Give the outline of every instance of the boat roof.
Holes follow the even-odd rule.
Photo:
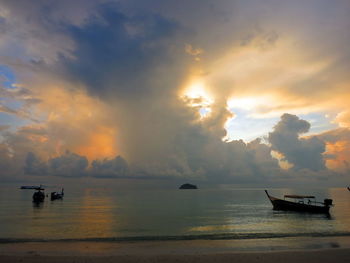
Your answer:
[[[298,199],[311,198],[315,198],[315,196],[301,195],[284,195],[285,198],[293,198]]]

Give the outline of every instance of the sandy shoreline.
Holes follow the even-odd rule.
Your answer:
[[[329,244],[329,246],[309,246],[304,247],[304,249],[297,249],[293,246],[293,242],[299,242],[293,239],[283,240],[227,240],[209,241],[205,240],[191,241],[144,242],[39,242],[17,243],[4,243],[0,244],[0,262],[34,262],[99,262],[103,263],[112,262],[206,262],[267,262],[300,263],[305,262],[310,263],[317,262],[350,262],[350,246],[348,246],[348,238],[337,242],[328,238],[324,239],[313,240],[312,243],[325,244]],[[290,245],[289,247],[279,246],[273,244],[283,244],[283,242]],[[268,243],[265,247],[261,245]]]
[[[300,263],[304,262],[311,263],[334,263],[332,262],[342,263],[349,262],[350,258],[350,249],[341,249],[324,250],[298,251],[265,252],[239,253],[195,254],[197,255],[123,255],[95,256],[90,255],[84,256],[83,255],[77,256],[57,256],[38,255],[34,254],[25,256],[21,255],[17,256],[13,255],[12,256],[0,255],[0,262],[16,263],[23,262],[33,263],[36,262],[60,263],[83,262],[87,263],[92,262],[100,263],[119,262],[131,263],[138,262],[150,263],[157,262],[181,263],[182,262],[195,263],[199,262],[210,263],[221,262],[219,263],[233,262],[237,263],[244,262],[252,263],[257,262],[276,263],[280,262],[287,263]]]

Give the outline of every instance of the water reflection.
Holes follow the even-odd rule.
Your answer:
[[[32,202],[32,205],[34,209],[42,209],[44,206],[44,202]]]
[[[77,234],[81,233],[85,233],[89,237],[108,237],[113,236],[112,231],[113,227],[118,221],[114,218],[112,210],[117,205],[112,202],[111,195],[107,189],[86,189],[82,201],[82,205],[79,212],[79,226],[77,230]]]
[[[263,189],[201,189],[194,191],[185,192],[177,190],[156,190],[132,191],[128,189],[116,191],[112,189],[100,188],[94,188],[86,189],[82,187],[68,186],[67,191],[68,195],[62,200],[52,202],[47,199],[42,203],[32,203],[32,191],[15,191],[11,188],[0,190],[0,226],[0,236],[6,238],[42,238],[46,239],[145,236],[168,236],[226,234],[252,236],[256,235],[267,236],[283,234],[294,235],[319,233],[329,235],[340,233],[350,233],[350,192],[345,189],[318,190],[288,189],[272,189],[270,193],[278,197],[287,194],[311,194],[316,196],[319,201],[325,198],[333,198],[335,206],[331,208],[331,215],[302,213],[281,211],[274,211]]]
[[[333,218],[337,219],[336,224],[338,229],[342,231],[349,231],[350,227],[350,193],[345,187],[343,188],[333,188],[329,190],[330,195],[333,200],[335,200],[334,207],[331,208],[331,213],[333,217]]]
[[[284,233],[307,233],[324,232],[328,232],[332,233],[338,230],[337,229],[336,225],[333,223],[334,219],[332,215],[333,212],[331,207],[330,213],[311,213],[305,212],[287,211],[283,211],[273,210],[271,206],[270,214],[271,212],[271,217],[272,229],[277,232]],[[287,194],[295,194],[300,195],[307,194],[314,195],[318,201],[323,201],[323,199],[331,197],[327,189],[289,189],[275,189],[272,191],[274,196],[278,197],[283,199],[283,196]]]

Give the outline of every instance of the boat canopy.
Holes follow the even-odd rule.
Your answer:
[[[298,199],[311,198],[315,198],[315,196],[311,196],[297,195],[284,195],[285,198],[293,198]]]

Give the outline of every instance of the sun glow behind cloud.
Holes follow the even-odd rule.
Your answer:
[[[211,111],[210,105],[211,107],[211,105],[214,101],[205,88],[205,84],[203,80],[193,80],[189,84],[185,85],[185,89],[184,87],[181,97],[181,98],[186,101],[190,107],[195,107],[199,109],[199,111],[201,118],[203,118],[209,115]]]
[[[263,115],[265,109],[269,107],[273,104],[276,103],[276,99],[275,99],[270,95],[271,96],[265,95],[261,95],[263,96],[258,96],[242,97],[232,98],[228,100],[227,104],[230,109],[238,109],[242,110],[249,111],[251,115],[257,118],[260,116],[258,115]]]
[[[207,89],[215,98],[224,96],[228,108],[236,116],[227,120],[225,127],[228,131],[227,140],[238,139],[249,141],[268,133],[272,128],[280,116],[286,112],[293,114],[305,116],[307,120],[312,121],[316,124],[311,131],[323,132],[336,126],[331,124],[332,120],[318,117],[326,112],[332,113],[335,109],[335,104],[331,103],[324,92],[314,92],[313,86],[318,84],[314,79],[328,69],[335,59],[330,56],[316,57],[311,55],[312,50],[307,47],[296,44],[298,40],[285,36],[281,37],[273,32],[258,34],[245,43],[227,50],[207,65],[205,81],[209,84]],[[313,97],[308,93],[313,91]]]

